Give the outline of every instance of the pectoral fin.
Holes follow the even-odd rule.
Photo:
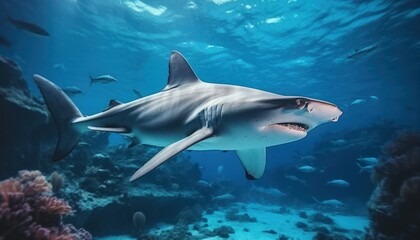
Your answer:
[[[129,180],[132,181],[144,175],[178,153],[196,143],[208,138],[212,136],[213,132],[213,128],[201,128],[189,136],[172,144],[168,146],[163,149],[137,171],[136,171]]]
[[[128,128],[124,127],[101,127],[89,126],[87,127],[91,130],[107,132],[124,133],[128,133],[131,131]]]
[[[266,161],[266,149],[264,148],[258,148],[254,149],[237,150],[236,153],[240,159],[245,169],[247,179],[252,180],[254,180],[260,178],[263,174],[265,169]]]

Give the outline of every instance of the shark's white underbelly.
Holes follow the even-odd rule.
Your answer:
[[[188,150],[238,150],[268,147],[295,141],[301,138],[291,137],[286,137],[273,139],[268,135],[254,131],[238,130],[227,134],[226,133],[219,135],[217,134],[214,136],[197,143],[188,148]],[[138,133],[138,137],[143,144],[161,147],[165,147],[183,139],[188,134],[181,132],[162,132],[146,133]]]

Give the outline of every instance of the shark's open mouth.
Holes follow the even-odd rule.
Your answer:
[[[277,123],[277,125],[283,126],[293,130],[305,132],[309,129],[309,126],[305,124],[299,123],[285,122],[287,123]]]

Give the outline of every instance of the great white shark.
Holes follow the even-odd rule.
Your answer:
[[[272,146],[295,141],[304,138],[308,132],[323,123],[336,122],[342,113],[340,109],[332,103],[300,96],[285,96],[242,86],[208,83],[199,79],[185,58],[178,51],[173,51],[170,55],[168,84],[161,92],[126,103],[122,103],[112,100],[105,111],[89,116],[83,116],[79,110],[65,93],[52,82],[39,75],[33,77],[46,103],[52,118],[57,126],[59,135],[57,145],[53,157],[53,161],[57,161],[67,156],[76,145],[83,132],[90,130],[119,133],[130,137],[134,140],[131,145],[144,144],[162,147],[164,148],[132,175],[130,182],[144,175],[178,153],[186,149],[195,150],[235,150],[244,167],[247,179],[259,179],[264,173],[266,162],[266,148]]]

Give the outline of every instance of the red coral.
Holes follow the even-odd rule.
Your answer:
[[[71,213],[71,208],[66,201],[52,196],[51,189],[51,185],[39,171],[28,171],[20,171],[17,178],[11,178],[0,182],[0,239],[4,240],[13,239],[37,239],[65,240],[92,239],[91,235],[83,229],[78,230],[71,225],[64,225],[61,221],[61,216]]]
[[[21,170],[23,171],[19,171],[19,179],[23,187],[23,192],[28,196],[36,195],[37,194],[51,192],[52,188],[51,184],[46,180],[45,176],[42,175],[40,171],[33,171]]]
[[[41,210],[50,214],[61,215],[66,215],[70,213],[71,213],[71,208],[66,201],[54,197],[48,196],[41,196],[37,198],[37,200],[36,204]]]
[[[7,204],[8,202],[9,195],[13,193],[21,193],[22,189],[21,185],[19,181],[15,179],[8,179],[1,182],[0,183],[0,200],[2,204]]]

